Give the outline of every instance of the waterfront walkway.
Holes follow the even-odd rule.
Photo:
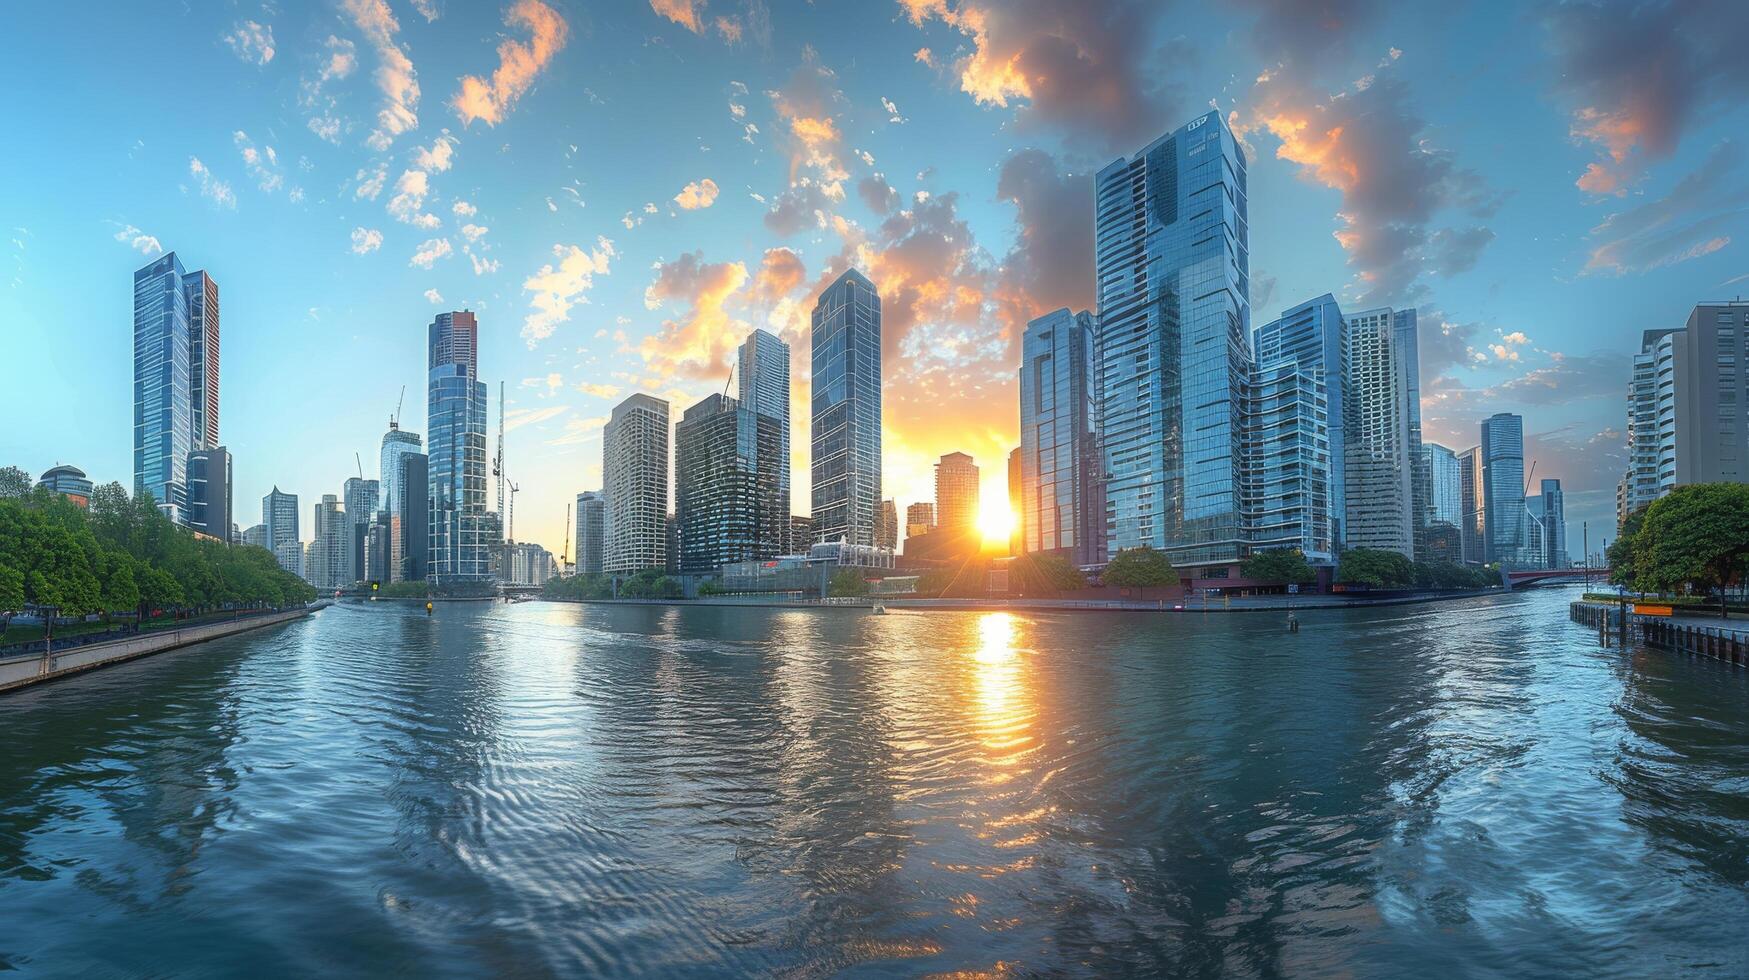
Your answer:
[[[700,607],[848,608],[865,610],[878,606],[890,610],[943,611],[1056,611],[1200,613],[1241,612],[1275,612],[1382,607],[1506,595],[1506,590],[1496,588],[1476,591],[1395,593],[1380,596],[1361,593],[1155,599],[1107,599],[999,598],[977,599],[888,597],[873,596],[814,599],[755,596],[715,596],[689,600],[651,599],[574,599],[542,601],[638,605],[670,605]]]

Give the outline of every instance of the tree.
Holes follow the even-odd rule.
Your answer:
[[[1244,578],[1260,581],[1305,584],[1315,581],[1316,575],[1300,549],[1275,548],[1253,553],[1241,565],[1241,574]]]
[[[1024,593],[1048,593],[1070,591],[1085,588],[1087,584],[1086,576],[1060,555],[1027,553],[1017,557],[1009,566],[1010,585],[1012,590]]]
[[[852,569],[841,569],[831,576],[828,587],[830,597],[855,597],[866,596],[869,592],[869,586],[863,574]]]
[[[30,495],[33,487],[33,482],[27,472],[15,466],[7,466],[0,469],[0,498],[22,498]]]
[[[1645,511],[1641,510],[1630,515],[1624,523],[1618,536],[1606,549],[1605,557],[1610,573],[1609,581],[1613,584],[1631,587],[1635,585],[1637,578],[1635,558],[1635,542],[1640,528],[1644,521]]]
[[[134,575],[134,561],[126,552],[118,550],[106,550],[102,557],[101,591],[100,595],[102,611],[108,613],[136,610],[140,603],[140,595]]]
[[[1177,584],[1179,580],[1178,574],[1164,554],[1147,546],[1119,550],[1108,563],[1102,577],[1103,584],[1124,587],[1153,587]]]
[[[1749,557],[1749,484],[1715,483],[1680,486],[1648,507],[1633,540],[1633,566],[1636,586],[1648,591],[1673,591],[1684,588],[1702,594],[1719,589],[1721,615],[1727,615],[1723,587],[1739,578]]]
[[[8,565],[0,564],[0,630],[10,621],[10,615],[20,610],[25,603],[24,588],[24,576],[19,570]]]
[[[1366,585],[1373,588],[1404,588],[1412,585],[1415,580],[1414,567],[1407,557],[1397,552],[1384,549],[1356,548],[1342,552],[1336,580],[1345,584]]]

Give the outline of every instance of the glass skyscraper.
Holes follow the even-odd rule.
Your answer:
[[[134,273],[134,406],[133,444],[134,494],[150,493],[168,517],[180,524],[187,524],[191,507],[187,471],[189,453],[218,447],[219,338],[218,288],[204,272],[185,273],[176,252],[169,252]]]
[[[1066,307],[1030,321],[1023,334],[1020,379],[1021,434],[1018,517],[1022,536],[1021,551],[1055,554],[1080,567],[1104,562],[1105,515],[1100,477],[1101,465],[1096,427],[1095,322],[1090,312],[1071,314]]]
[[[1313,370],[1291,359],[1256,366],[1246,384],[1242,421],[1245,447],[1240,499],[1247,545],[1252,551],[1285,548],[1300,550],[1310,562],[1329,563],[1334,559],[1328,482],[1334,469],[1328,446],[1328,411],[1323,380]]]
[[[741,407],[773,419],[778,423],[780,440],[779,453],[775,459],[762,460],[762,464],[775,467],[779,485],[780,500],[787,516],[790,505],[791,477],[790,347],[776,336],[762,329],[755,329],[738,350],[739,403]]]
[[[777,469],[765,462],[781,451],[779,420],[738,404],[736,400],[714,393],[687,410],[675,428],[676,519],[679,525],[679,568],[682,572],[711,573],[730,563],[774,558],[782,553],[788,516],[787,507],[780,506]]]
[[[1256,329],[1252,340],[1257,364],[1267,366],[1291,360],[1311,376],[1322,391],[1327,419],[1327,496],[1329,537],[1339,549],[1345,540],[1346,517],[1345,442],[1346,385],[1344,374],[1346,359],[1346,333],[1342,311],[1332,295],[1326,294],[1283,311],[1279,318]]]
[[[1106,489],[1107,546],[1112,551],[1143,545],[1165,550],[1176,564],[1230,561],[1244,557],[1244,538],[1240,510],[1242,397],[1248,363],[1249,299],[1245,156],[1219,112],[1211,111],[1096,174],[1095,215],[1100,419]]]
[[[484,581],[489,577],[490,544],[486,524],[486,438],[487,388],[478,378],[478,326],[471,310],[438,314],[428,327],[428,464],[429,538],[428,577],[435,584]]]
[[[855,269],[849,269],[822,292],[812,313],[812,394],[811,417],[812,535],[816,542],[846,541],[853,545],[873,546],[876,511],[882,494],[882,326],[880,298],[872,282]]]
[[[388,430],[382,439],[379,460],[380,491],[377,512],[387,531],[385,570],[389,581],[402,581],[408,533],[416,533],[423,539],[429,532],[428,522],[422,519],[415,525],[408,520],[410,491],[402,477],[402,462],[408,455],[421,455],[422,439],[419,434],[400,429],[397,420],[391,419]],[[420,511],[425,511],[425,492],[419,492]]]
[[[1518,562],[1525,542],[1525,479],[1522,417],[1511,413],[1499,413],[1483,421],[1480,430],[1483,513],[1482,535],[1486,562]]]
[[[576,496],[576,535],[574,557],[575,569],[578,574],[602,573],[604,566],[605,524],[606,506],[605,497],[601,491],[584,491]]]

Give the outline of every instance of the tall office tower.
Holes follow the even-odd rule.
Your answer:
[[[671,575],[679,572],[679,522],[675,514],[670,513],[665,516],[664,522],[665,542],[665,553],[663,570]]]
[[[1071,314],[1065,307],[1030,321],[1023,334],[1019,385],[1021,433],[1018,519],[1022,536],[1020,551],[1056,554],[1077,567],[1105,562],[1106,519],[1096,413],[1095,323],[1091,312]]]
[[[189,452],[214,448],[218,443],[218,294],[216,284],[203,272],[186,274],[175,252],[167,253],[134,273],[134,494],[151,493],[161,510],[177,523],[187,524],[189,506],[186,470]]]
[[[1412,316],[1406,333],[1402,326],[1403,317],[1385,308],[1346,315],[1347,359],[1345,370],[1345,479],[1347,546],[1392,550],[1409,557],[1415,557],[1415,476],[1419,446],[1418,408],[1411,410],[1409,365],[1414,352],[1404,350],[1405,337],[1414,337]]]
[[[1742,414],[1749,403],[1749,301],[1698,304],[1690,314],[1685,328],[1673,336],[1675,379],[1675,481],[1677,485],[1719,482],[1749,482],[1749,419]]]
[[[430,518],[429,471],[429,457],[419,452],[406,452],[399,455],[396,493],[400,496],[404,508],[400,514],[399,534],[391,544],[393,560],[398,561],[399,573],[398,581],[425,581],[429,575]]]
[[[1332,295],[1326,294],[1283,311],[1279,318],[1256,329],[1252,337],[1256,364],[1269,365],[1293,360],[1322,387],[1326,404],[1329,469],[1326,479],[1329,512],[1326,519],[1334,545],[1341,549],[1346,539],[1345,423],[1348,401],[1346,393],[1347,336],[1342,311]]]
[[[350,533],[346,514],[339,499],[334,494],[325,494],[314,508],[314,537],[307,549],[305,563],[305,579],[317,589],[335,589],[351,585]]]
[[[780,481],[779,493],[787,516],[791,490],[791,428],[790,347],[776,336],[762,329],[755,329],[738,349],[739,402],[742,407],[777,420],[781,437],[781,445],[776,464]]]
[[[275,551],[287,542],[296,542],[300,540],[298,507],[298,495],[281,492],[276,486],[262,499],[262,521],[266,531],[266,548]]]
[[[380,506],[380,481],[351,477],[343,483],[343,503],[346,515],[349,562],[347,572],[351,577],[348,582],[364,581],[369,577],[365,561],[366,541],[368,530]]]
[[[898,550],[898,521],[896,503],[893,499],[881,500],[876,516],[875,546],[889,550]]]
[[[438,314],[428,327],[428,462],[429,538],[428,575],[435,585],[488,580],[492,546],[485,520],[487,489],[486,443],[487,387],[478,377],[478,327],[475,315],[470,310]]]
[[[1565,535],[1564,496],[1559,479],[1545,479],[1540,482],[1538,497],[1527,498],[1527,512],[1536,529],[1535,540],[1538,545],[1534,557],[1546,568],[1564,568],[1569,564]]]
[[[1462,517],[1462,545],[1463,561],[1472,564],[1484,564],[1488,562],[1486,542],[1486,503],[1484,491],[1484,467],[1480,445],[1458,455]]]
[[[822,292],[812,313],[811,496],[814,540],[867,546],[874,544],[875,511],[882,494],[882,323],[880,298],[872,282],[855,269],[848,270]]]
[[[1674,329],[1644,331],[1640,350],[1635,354],[1628,393],[1628,467],[1618,488],[1618,529],[1633,514],[1641,510],[1675,485],[1675,352]]]
[[[1106,490],[1107,549],[1111,552],[1144,544],[1165,551],[1180,565],[1244,557],[1238,498],[1242,459],[1239,418],[1248,357],[1249,305],[1246,161],[1220,112],[1210,112],[1098,172],[1095,184],[1095,220],[1100,422]]]
[[[980,480],[979,469],[968,454],[956,452],[942,456],[935,467],[935,484],[937,527],[944,532],[956,535],[976,535],[980,500]]]
[[[1436,443],[1423,443],[1423,463],[1429,474],[1429,504],[1428,511],[1430,524],[1441,524],[1461,528],[1463,524],[1464,500],[1461,472],[1458,456],[1453,450]]]
[[[576,572],[580,574],[593,574],[602,572],[604,567],[606,500],[601,491],[585,491],[576,496],[576,534],[574,555]]]
[[[1021,447],[1016,447],[1010,451],[1008,458],[1006,486],[1011,522],[1009,548],[1010,555],[1017,556],[1024,553],[1024,522],[1022,514],[1022,468]]]
[[[603,432],[603,494],[606,500],[606,543],[603,570],[610,573],[634,573],[647,569],[664,569],[668,566],[669,446],[669,402],[641,393],[630,396],[614,408]]]
[[[792,515],[790,519],[788,546],[785,554],[796,555],[805,555],[815,542],[813,534],[813,522],[811,517],[796,515]]]
[[[1429,520],[1431,474],[1424,465],[1420,399],[1418,325],[1417,310],[1411,309],[1393,311],[1394,352],[1399,361],[1399,370],[1403,379],[1403,391],[1401,402],[1405,414],[1411,478],[1411,519],[1415,558],[1425,557],[1425,533]]]
[[[242,543],[247,546],[259,547],[267,549],[268,545],[267,530],[265,524],[258,524],[246,529],[242,532]]]
[[[1480,449],[1482,469],[1483,542],[1487,562],[1519,562],[1525,541],[1525,479],[1522,417],[1511,413],[1499,413],[1482,421]]]
[[[222,445],[190,452],[187,464],[189,503],[188,526],[195,531],[229,543],[233,514],[233,461],[228,451]]]
[[[676,516],[679,536],[679,571],[693,573],[711,573],[730,563],[775,558],[781,553],[788,515],[787,503],[780,504],[778,468],[769,464],[781,451],[781,420],[754,411],[716,392],[689,408],[675,427]]]
[[[403,582],[402,571],[405,561],[405,542],[410,531],[418,534],[422,540],[430,532],[425,520],[410,526],[407,517],[412,499],[402,478],[403,460],[409,455],[421,455],[422,441],[420,434],[400,429],[396,419],[392,417],[381,443],[379,458],[379,499],[376,506],[379,518],[387,528],[387,539],[385,561],[388,582]],[[425,493],[422,489],[416,496],[422,513],[426,510]]]
[[[52,493],[62,495],[81,508],[88,508],[93,491],[93,485],[83,470],[75,466],[64,464],[58,464],[42,474],[36,486],[47,489]]]
[[[1253,551],[1286,548],[1299,550],[1313,563],[1331,563],[1335,557],[1331,523],[1329,475],[1333,468],[1328,443],[1328,411],[1323,380],[1315,371],[1291,359],[1253,367],[1246,384],[1241,419],[1244,459],[1240,490],[1241,514],[1248,544]]]
[[[934,507],[932,502],[918,502],[910,504],[907,508],[906,527],[906,538],[921,536],[934,529],[935,524]]]

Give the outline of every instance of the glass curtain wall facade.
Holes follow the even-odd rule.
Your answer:
[[[782,446],[779,420],[739,405],[736,400],[714,393],[687,410],[675,428],[676,516],[679,525],[680,571],[690,573],[711,573],[730,563],[773,558],[781,554],[788,508],[780,507],[778,469],[760,461],[777,456]]]
[[[1463,496],[1461,475],[1458,457],[1454,451],[1436,443],[1424,443],[1423,448],[1424,465],[1429,472],[1429,515],[1431,523],[1461,527],[1463,522]]]
[[[1500,413],[1482,421],[1480,450],[1482,470],[1483,534],[1486,561],[1516,563],[1521,559],[1520,552],[1525,542],[1525,479],[1522,417],[1509,413]]]
[[[604,571],[604,558],[606,503],[604,495],[598,491],[585,491],[576,497],[576,519],[575,564],[577,574],[594,574]]]
[[[1106,546],[1112,551],[1143,545],[1165,550],[1175,564],[1241,559],[1245,547],[1238,492],[1242,478],[1241,415],[1248,356],[1249,306],[1246,165],[1244,155],[1219,112],[1211,112],[1099,171],[1095,183],[1095,253],[1098,306],[1098,390],[1106,499]]]
[[[403,582],[407,535],[412,530],[423,537],[430,532],[425,519],[410,525],[408,488],[402,474],[403,460],[410,455],[422,456],[422,439],[419,434],[400,429],[397,421],[391,419],[389,428],[382,439],[379,458],[380,498],[377,506],[379,518],[386,527],[385,567],[388,581]],[[426,495],[422,491],[419,498],[422,504]]]
[[[775,468],[779,483],[779,494],[787,513],[791,492],[791,420],[790,347],[776,336],[762,329],[756,329],[738,350],[739,402],[742,407],[776,420],[780,435],[780,447],[776,458],[767,462]]]
[[[1081,568],[1105,562],[1105,509],[1100,474],[1102,469],[1096,422],[1096,401],[1095,323],[1091,312],[1070,313],[1066,307],[1030,321],[1023,335],[1020,380],[1021,445],[1019,521],[1022,535],[1021,552],[1055,554]]]
[[[438,314],[428,327],[428,508],[429,530],[428,578],[436,585],[477,582],[489,579],[491,544],[486,519],[487,480],[486,461],[487,387],[478,377],[478,327],[475,315],[468,310]]]
[[[150,494],[163,512],[178,524],[185,522],[188,505],[186,464],[193,446],[191,370],[192,366],[187,277],[175,252],[167,253],[134,273],[134,337],[133,448],[134,494]]]
[[[189,453],[187,469],[189,484],[189,527],[195,531],[231,544],[231,529],[233,522],[233,461],[228,451],[222,445],[198,450]]]
[[[667,569],[673,556],[668,533],[670,434],[670,406],[666,401],[641,393],[632,395],[615,407],[603,432],[603,491],[606,501],[606,542],[604,572],[631,574],[647,569]]]
[[[1329,504],[1331,463],[1328,442],[1328,413],[1324,384],[1314,371],[1291,360],[1257,367],[1248,382],[1242,421],[1245,440],[1245,465],[1240,504],[1251,549],[1297,548],[1313,563],[1330,563],[1334,558]]]
[[[1254,355],[1259,366],[1293,360],[1323,388],[1327,419],[1328,475],[1328,514],[1326,518],[1334,546],[1340,548],[1345,540],[1346,492],[1344,461],[1346,456],[1345,423],[1347,404],[1345,374],[1347,337],[1341,307],[1329,293],[1284,310],[1277,319],[1256,329],[1253,336]]]
[[[823,291],[812,313],[811,495],[813,540],[873,546],[876,511],[882,492],[882,326],[880,297],[871,281],[851,268]]]
[[[1484,564],[1488,561],[1486,539],[1486,508],[1483,477],[1484,468],[1480,446],[1468,449],[1458,457],[1462,508],[1462,549],[1465,562],[1473,564]]]

